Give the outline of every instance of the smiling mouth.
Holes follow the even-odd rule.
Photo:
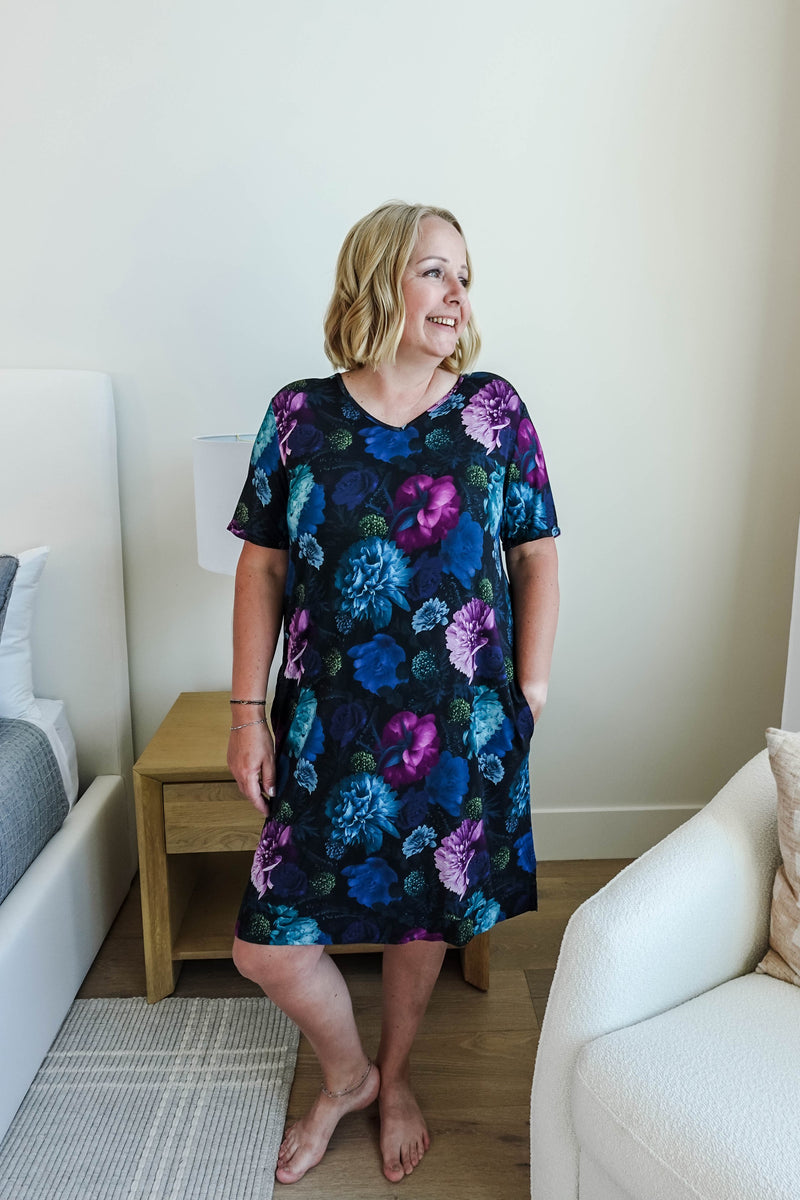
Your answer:
[[[456,323],[454,318],[446,317],[428,317],[427,320],[431,322],[451,328],[454,328]]]

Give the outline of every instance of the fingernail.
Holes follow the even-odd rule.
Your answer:
[[[271,797],[269,798],[274,798],[275,794],[275,788],[274,786],[270,786],[267,790],[267,794]]]

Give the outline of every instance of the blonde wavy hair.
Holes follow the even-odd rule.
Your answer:
[[[438,217],[448,222],[464,237],[461,226],[453,214],[446,209],[430,206],[390,202],[380,206],[357,222],[346,236],[338,257],[333,294],[324,319],[324,352],[335,368],[350,370],[362,366],[373,368],[394,362],[405,323],[405,309],[401,282],[417,240],[421,221],[427,217]],[[441,362],[444,368],[456,374],[466,371],[476,361],[480,348],[480,337],[471,316],[452,355]],[[467,249],[468,287],[472,280],[472,266]]]

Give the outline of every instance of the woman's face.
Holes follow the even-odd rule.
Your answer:
[[[438,217],[425,217],[420,224],[418,239],[401,282],[406,312],[404,328],[398,350],[398,357],[435,359],[438,364],[454,352],[458,338],[469,320],[471,308],[466,289],[469,282],[464,239],[450,223]]]

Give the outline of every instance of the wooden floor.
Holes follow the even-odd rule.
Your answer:
[[[622,860],[539,863],[539,911],[500,924],[492,931],[491,982],[488,993],[481,993],[463,982],[456,952],[449,951],[416,1044],[413,1062],[414,1083],[431,1130],[432,1148],[414,1175],[399,1185],[387,1182],[381,1172],[376,1111],[353,1114],[339,1125],[323,1162],[296,1185],[275,1185],[275,1195],[302,1200],[377,1200],[402,1193],[406,1200],[527,1200],[529,1193],[529,1095],[539,1030],[563,932],[572,911],[626,865]],[[82,997],[145,995],[145,987],[139,891],[136,882],[80,991]],[[377,1048],[380,1016],[380,953],[336,958],[351,988],[356,1014],[368,1053]],[[242,996],[259,994],[257,987],[239,977],[230,961],[185,962],[175,994],[182,996]],[[289,1117],[301,1115],[319,1087],[319,1070],[307,1044],[302,1039],[290,1104]]]

